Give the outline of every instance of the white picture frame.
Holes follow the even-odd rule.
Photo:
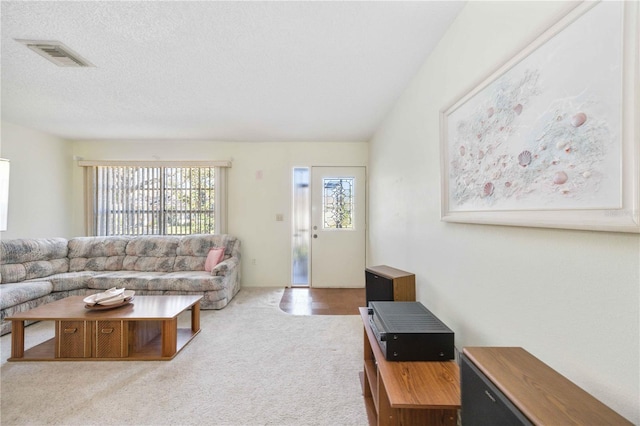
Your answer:
[[[512,57],[440,111],[441,165],[441,221],[452,222],[640,233],[640,112],[638,24],[640,20],[638,2],[583,2],[572,8]]]

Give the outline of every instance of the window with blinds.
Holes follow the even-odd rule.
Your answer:
[[[216,201],[221,197],[216,197],[218,167],[176,167],[154,166],[95,166],[93,170],[93,234],[102,236],[117,235],[180,235],[219,232],[216,227]]]

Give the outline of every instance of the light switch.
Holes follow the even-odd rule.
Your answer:
[[[276,221],[283,221],[284,219],[284,215],[282,214],[276,214]]]

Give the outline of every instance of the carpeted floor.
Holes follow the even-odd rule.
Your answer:
[[[309,316],[288,315],[277,308],[284,289],[244,288],[224,310],[201,312],[201,332],[173,361],[71,362],[6,362],[10,352],[10,334],[0,338],[1,425],[187,425],[194,424],[242,426],[265,425],[368,425],[358,374],[362,367],[362,325],[359,315]],[[26,347],[53,337],[52,322],[42,322],[26,328]],[[188,312],[181,321],[188,325]]]

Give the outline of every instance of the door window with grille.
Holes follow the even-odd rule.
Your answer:
[[[354,177],[336,177],[334,178],[327,178],[323,179],[323,229],[353,229],[353,223],[352,219],[354,211]]]

